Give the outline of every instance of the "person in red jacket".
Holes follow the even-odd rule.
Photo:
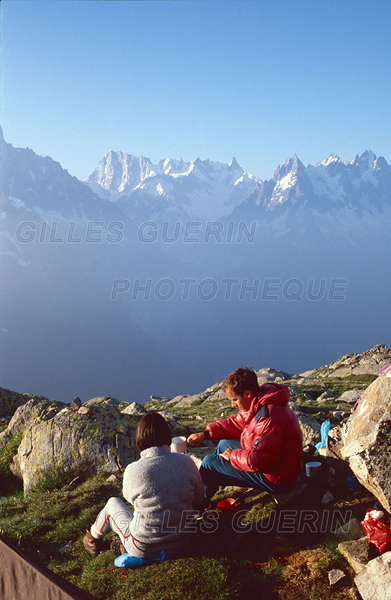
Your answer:
[[[207,425],[206,431],[190,435],[187,441],[190,445],[198,444],[207,439],[219,441],[214,454],[204,457],[200,470],[205,487],[205,506],[220,486],[237,485],[235,486],[258,488],[277,494],[287,491],[297,479],[301,470],[302,452],[302,435],[298,419],[288,405],[290,392],[286,386],[276,383],[268,383],[258,386],[256,373],[249,368],[240,368],[226,377],[222,385],[224,391],[232,406],[239,409],[236,415]]]

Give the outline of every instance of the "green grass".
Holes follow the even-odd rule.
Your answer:
[[[134,569],[125,570],[114,567],[114,555],[108,551],[94,558],[84,551],[82,540],[85,530],[94,520],[98,511],[110,497],[120,495],[120,483],[107,481],[107,475],[99,475],[85,481],[74,487],[57,481],[38,486],[26,496],[19,494],[0,498],[0,532],[53,571],[102,600],[127,600],[131,598],[141,600],[207,600],[211,599],[222,600],[246,597],[246,590],[274,589],[283,586],[285,581],[283,561],[273,556],[273,548],[269,547],[270,537],[259,533],[252,534],[230,552],[229,547],[221,546],[218,551],[209,544],[208,535],[203,535],[201,544],[193,546],[185,557]],[[342,562],[336,550],[336,545],[331,539],[324,545],[324,556],[314,570],[318,579],[313,587],[319,598],[329,598],[324,593],[326,571]],[[247,509],[250,519],[257,518],[257,511],[265,519],[265,511],[274,510],[268,493],[262,491],[259,495],[240,497],[240,510]],[[227,495],[223,492],[214,497],[214,501]],[[258,560],[263,562],[261,569],[254,561]]]
[[[155,600],[161,598],[167,600],[179,600],[185,598],[191,600],[208,600],[212,598],[223,600],[230,597],[230,587],[227,582],[228,578],[229,565],[228,561],[203,557],[168,560],[160,564],[155,564],[134,570],[127,569],[124,574],[122,569],[104,570],[113,568],[113,555],[108,552],[86,561],[79,585],[100,599],[121,600],[125,598],[139,598],[145,600]]]
[[[365,389],[379,376],[367,374],[365,375],[353,375],[346,377],[330,377],[323,375],[320,376],[314,375],[309,379],[321,380],[325,385],[325,391],[328,391],[332,393],[337,397],[341,395],[346,391],[353,389]],[[299,386],[298,387],[303,391],[307,391],[313,389],[317,389],[316,386],[312,386],[311,384],[304,384]],[[295,385],[294,379],[291,383]]]
[[[0,467],[1,489],[2,495],[6,496],[17,492],[22,489],[21,481],[13,475],[10,469],[10,465],[14,456],[16,455],[23,436],[23,431],[19,431],[10,437],[6,446],[0,449]]]
[[[282,579],[284,575],[284,565],[280,562],[274,558],[271,558],[270,560],[264,568],[263,571],[264,576],[269,579]]]
[[[56,483],[38,486],[26,496],[21,495],[2,497],[0,501],[0,533],[18,545],[53,571],[102,600],[128,600],[133,597],[142,600],[179,600],[185,597],[191,600],[215,599],[222,600],[233,597],[242,586],[255,577],[248,569],[238,574],[240,560],[227,556],[215,557],[208,552],[208,546],[191,551],[186,557],[148,566],[134,570],[128,569],[124,572],[114,567],[114,555],[110,552],[105,552],[93,558],[83,549],[82,540],[85,531],[91,524],[109,497],[120,495],[120,483],[108,482],[103,474],[87,480],[74,489],[69,486]],[[232,581],[232,573],[238,573]]]
[[[1,498],[0,507],[0,525],[2,534],[20,544],[24,550],[49,558],[63,546],[78,539],[85,529],[90,526],[96,516],[97,511],[106,501],[109,497],[120,493],[120,486],[106,481],[99,476],[83,483],[73,491],[68,485],[62,485],[59,489],[55,489],[56,482],[47,485],[41,484],[27,495],[20,495]]]
[[[3,448],[0,449],[0,475],[5,476],[9,475],[10,471],[9,466],[13,458],[17,453],[18,449],[23,437],[23,431],[19,431],[9,438],[7,445]]]

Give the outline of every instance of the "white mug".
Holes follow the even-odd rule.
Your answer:
[[[180,436],[172,438],[171,449],[172,452],[181,453],[185,453],[187,449],[187,446],[186,437],[182,436]]]

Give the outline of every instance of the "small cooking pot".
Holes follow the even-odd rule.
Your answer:
[[[322,469],[322,463],[317,461],[313,461],[311,462],[307,462],[305,466],[306,472],[306,476],[312,478],[318,476]]]

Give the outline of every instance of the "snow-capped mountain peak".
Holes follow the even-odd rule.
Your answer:
[[[323,159],[322,161],[318,162],[316,166],[324,166],[324,167],[337,163],[341,163],[341,159],[339,158],[337,154],[332,154],[327,158]]]
[[[286,160],[282,167],[278,166],[275,172],[273,180],[274,186],[270,200],[268,203],[270,207],[285,203],[292,195],[299,199],[304,193],[310,184],[311,185],[305,173],[305,167],[296,154],[291,158]]]
[[[92,191],[102,198],[108,198],[113,194],[121,194],[130,188],[135,189],[141,182],[147,178],[155,175],[155,171],[150,159],[143,156],[135,156],[119,151],[109,151],[103,159],[99,163],[91,176],[86,181]]]
[[[355,213],[355,218],[367,213],[372,219],[391,207],[391,167],[383,157],[377,158],[373,151],[368,150],[349,161],[343,162],[335,153],[314,165],[305,167],[296,155],[277,168],[272,180],[261,182],[251,196],[235,210],[235,216],[239,217],[242,213],[255,219],[263,219],[265,209],[269,213],[278,207],[307,209],[323,215],[336,210],[346,209]],[[335,219],[337,213],[333,212]]]
[[[136,207],[139,214],[145,214],[154,205],[157,197],[165,200],[164,210],[178,211],[182,214],[183,209],[189,217],[213,220],[227,215],[251,194],[260,180],[256,177],[244,172],[234,157],[229,164],[198,159],[187,163],[181,159],[175,160],[167,158],[153,164],[148,158],[110,151],[100,162],[89,178],[83,182],[100,197],[117,203],[130,216]]]
[[[373,166],[376,160],[376,156],[371,150],[367,150],[360,156],[356,155],[355,159],[351,160],[346,163],[345,164],[358,166],[366,168],[371,167]]]

